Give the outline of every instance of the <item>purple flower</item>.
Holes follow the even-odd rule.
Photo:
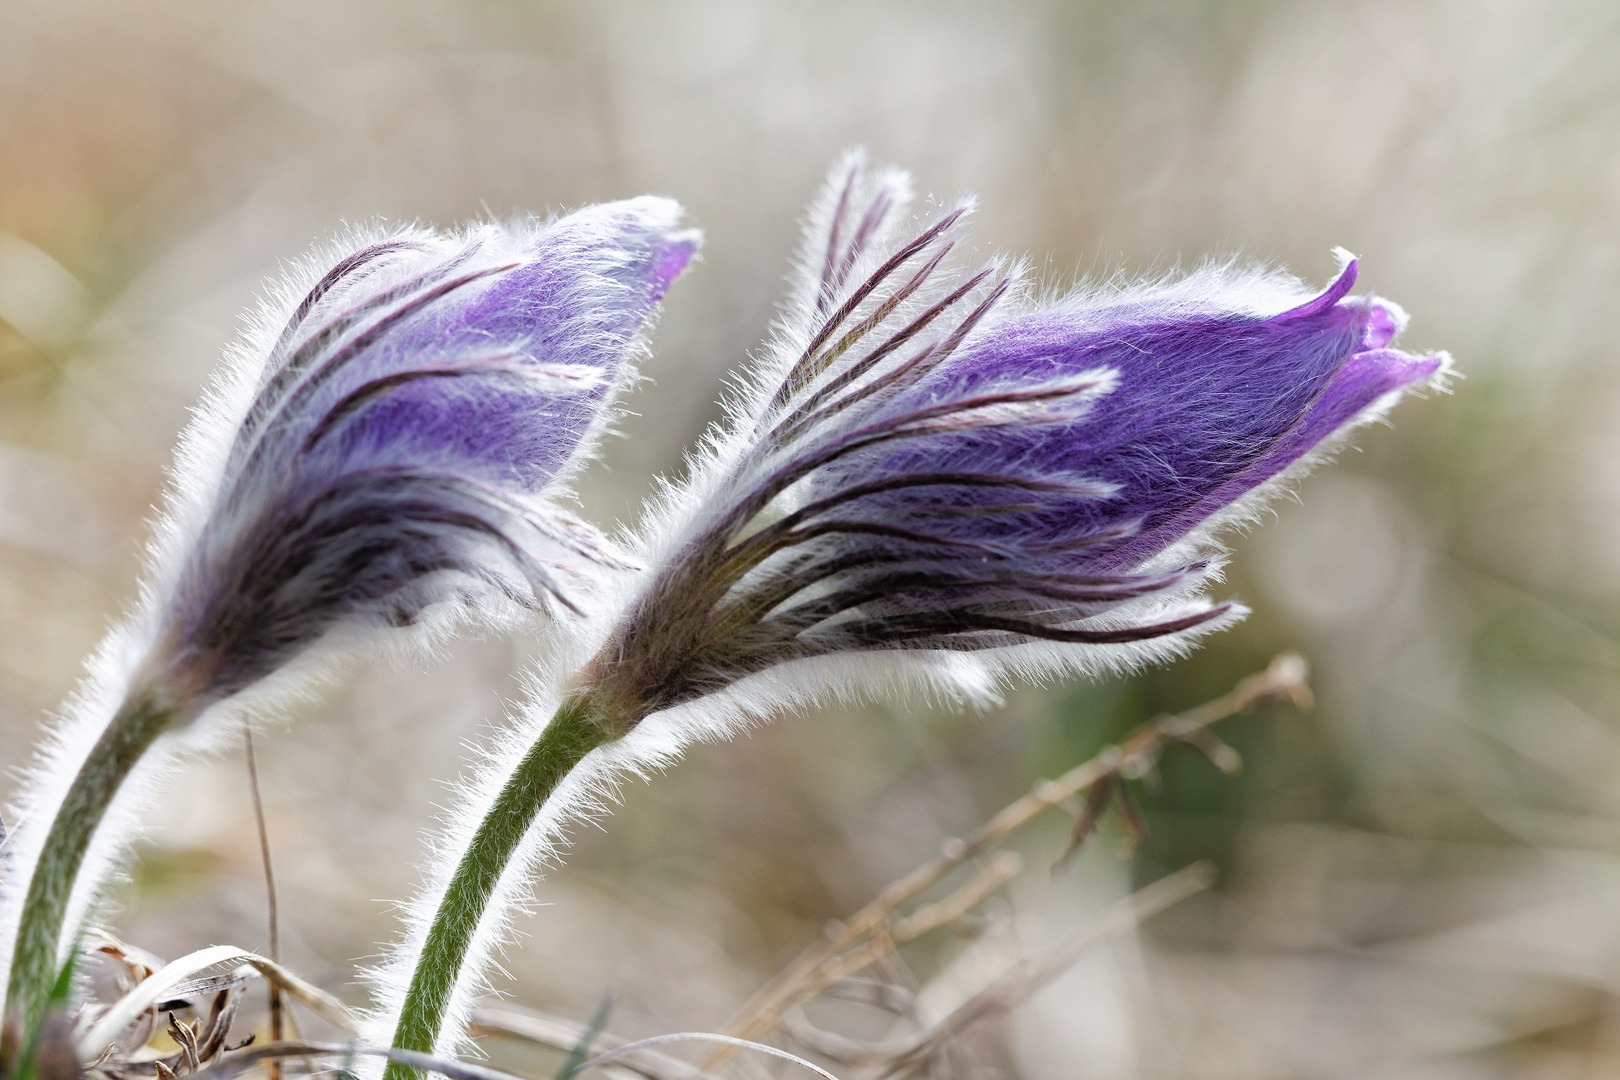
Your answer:
[[[173,669],[181,671],[199,705],[229,695],[269,674],[338,625],[408,625],[434,604],[492,593],[531,607],[550,597],[571,608],[563,577],[570,566],[617,561],[610,545],[592,528],[551,501],[604,422],[605,404],[631,378],[644,322],[696,250],[697,234],[677,230],[681,209],[670,200],[649,197],[589,208],[546,223],[476,227],[448,236],[408,229],[348,250],[298,301],[266,352],[237,359],[258,374],[250,403],[231,440],[216,489],[163,616]]]
[[[896,233],[909,194],[903,173],[871,173],[854,157],[837,171],[812,220],[793,305],[712,449],[645,532],[650,573],[588,672],[585,694],[624,731],[652,712],[682,705],[779,666],[775,683],[753,679],[742,711],[759,713],[775,698],[871,681],[842,660],[883,651],[962,688],[1005,671],[1097,670],[1163,654],[1240,615],[1240,608],[1199,598],[1221,554],[1212,533],[1247,512],[1351,428],[1380,414],[1401,391],[1435,383],[1448,366],[1444,355],[1409,355],[1390,346],[1406,317],[1393,303],[1350,295],[1356,262],[1315,297],[1281,274],[1219,266],[1158,283],[1093,289],[1042,302],[1021,285],[1021,267],[998,262],[960,271],[951,262],[970,203],[957,206],[912,234]]]
[[[563,583],[621,561],[604,538],[553,501],[605,420],[609,399],[632,377],[645,321],[696,250],[698,236],[678,229],[681,209],[668,199],[644,198],[586,209],[549,222],[476,227],[451,235],[408,229],[347,246],[329,268],[310,262],[263,311],[182,442],[171,510],[162,523],[154,569],[136,617],[110,635],[22,792],[14,851],[26,873],[0,881],[0,970],[8,969],[5,1008],[11,1031],[28,1033],[40,1023],[67,949],[123,847],[134,805],[178,755],[180,740],[159,741],[219,701],[262,682],[335,630],[416,624],[430,611],[494,615],[487,598],[541,607],[550,597],[572,608]]]

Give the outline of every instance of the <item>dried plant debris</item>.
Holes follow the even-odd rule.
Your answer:
[[[356,1032],[355,1020],[339,1001],[271,961],[233,946],[214,946],[168,962],[98,931],[87,942],[85,969],[80,980],[91,992],[77,1007],[50,1010],[31,1051],[15,1061],[0,1061],[0,1076],[14,1078],[31,1075],[34,1080],[88,1076],[120,1080],[171,1080],[220,1068],[232,1053],[254,1043],[254,1033],[237,1029],[245,998],[258,982],[274,987],[341,1031]]]
[[[166,1053],[154,1046],[150,1035],[132,1050],[117,1052],[111,1050],[89,1070],[91,1074],[124,1080],[144,1080],[154,1076],[161,1080],[193,1074],[217,1060],[226,1052],[240,1049],[254,1042],[251,1034],[231,1042],[231,1029],[239,1008],[243,987],[239,986],[219,991],[212,996],[206,1015],[188,1020],[180,1020],[174,1012],[164,1012],[166,1022],[162,1030],[174,1049]],[[154,1025],[144,1028],[149,1032]]]
[[[1214,723],[1249,711],[1266,701],[1285,700],[1301,708],[1311,704],[1305,661],[1295,654],[1282,654],[1263,671],[1242,680],[1228,694],[1181,714],[1158,718],[1137,729],[1119,747],[1110,747],[1057,779],[1038,782],[1031,793],[1007,806],[967,837],[946,839],[939,856],[889,885],[878,897],[763,986],[723,1030],[740,1038],[759,1038],[782,1028],[792,1009],[893,955],[897,947],[935,928],[960,926],[971,910],[1019,871],[1016,853],[990,850],[1050,808],[1066,806],[1084,793],[1067,859],[1094,829],[1110,801],[1118,800],[1126,781],[1150,775],[1167,743],[1183,742],[1202,750],[1223,772],[1235,769],[1236,755],[1207,730]],[[901,910],[969,862],[976,864],[973,875],[944,898],[904,914]],[[1144,824],[1134,802],[1122,810],[1127,836],[1139,836]]]

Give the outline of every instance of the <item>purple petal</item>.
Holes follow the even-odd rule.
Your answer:
[[[526,387],[500,375],[459,385],[427,384],[405,389],[372,411],[370,441],[375,452],[436,453],[449,446],[476,462],[477,473],[535,491],[555,476],[596,421],[602,404],[622,380],[631,345],[656,304],[698,248],[697,234],[676,229],[681,209],[669,200],[648,197],[578,211],[539,230],[510,257],[522,261],[467,303],[424,315],[398,342],[378,351],[377,363],[393,368],[447,355],[474,357],[508,349],[529,363],[567,366],[599,373],[594,385],[564,395],[548,380]]]
[[[1118,549],[1110,561],[1119,564],[1139,562],[1197,528],[1202,522],[1267,482],[1332,437],[1387,395],[1430,379],[1442,365],[1439,357],[1413,355],[1390,349],[1358,350],[1348,359],[1299,421],[1242,469],[1192,504],[1145,531]]]
[[[649,272],[651,287],[649,295],[651,301],[656,302],[661,300],[674,280],[682,273],[695,255],[701,242],[695,233],[682,233],[669,238],[657,248],[654,258],[650,261]]]
[[[1343,299],[1348,296],[1358,276],[1359,262],[1354,258],[1348,258],[1338,277],[1322,293],[1297,307],[1274,316],[1272,322],[1283,323],[1298,319],[1310,319],[1326,315]]]
[[[1205,309],[1181,301],[1149,300],[1107,308],[1063,307],[1019,316],[991,325],[919,390],[932,398],[965,396],[987,385],[1021,385],[1104,368],[1115,373],[1118,385],[1075,422],[918,445],[885,461],[884,469],[906,470],[947,455],[975,461],[983,468],[1019,468],[1084,476],[1114,486],[1113,498],[1071,503],[1046,524],[1043,539],[1087,535],[1126,525],[1136,534],[1111,546],[1101,565],[1127,569],[1155,555],[1300,458],[1389,393],[1433,376],[1441,361],[1385,349],[1403,319],[1398,309],[1379,301],[1346,298],[1357,268],[1353,262],[1323,294],[1271,318]]]

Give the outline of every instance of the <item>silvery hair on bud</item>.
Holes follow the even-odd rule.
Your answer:
[[[1162,280],[1105,282],[1043,297],[1025,285],[1022,265],[995,257],[976,266],[960,261],[970,198],[912,219],[907,176],[869,167],[858,152],[837,165],[809,217],[785,312],[683,481],[666,486],[629,549],[648,569],[630,580],[602,682],[614,699],[672,713],[696,733],[833,697],[865,697],[916,686],[951,699],[992,699],[1001,683],[1124,671],[1186,653],[1201,636],[1234,623],[1244,608],[1203,598],[1225,559],[1220,532],[1241,522],[1407,392],[1444,384],[1450,360],[1393,348],[1407,318],[1392,302],[1351,294],[1358,263],[1346,255],[1338,279],[1319,291],[1280,271],[1221,262]]]

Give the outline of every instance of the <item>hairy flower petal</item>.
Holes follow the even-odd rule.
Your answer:
[[[680,208],[668,200],[649,197],[582,210],[549,222],[475,227],[450,237],[411,229],[362,246],[339,259],[297,304],[262,364],[254,395],[230,445],[215,498],[186,560],[166,616],[177,662],[210,699],[228,695],[265,676],[340,623],[406,625],[441,601],[491,593],[531,607],[548,595],[571,607],[563,586],[569,568],[584,562],[614,562],[611,544],[550,500],[604,420],[604,405],[629,379],[642,325],[696,250],[697,234],[679,230]]]
[[[950,446],[917,444],[885,463],[897,472],[958,457],[995,468],[1008,461],[1087,476],[1114,489],[1110,498],[1071,502],[1046,525],[1047,534],[1088,533],[1115,524],[1132,524],[1136,532],[1095,554],[1106,566],[1129,568],[1171,546],[1306,455],[1387,395],[1433,378],[1443,362],[1369,344],[1393,338],[1395,309],[1376,298],[1346,298],[1357,272],[1354,260],[1324,293],[1297,308],[1268,318],[1234,306],[1243,296],[1218,294],[1203,300],[1174,293],[1138,301],[1103,305],[1072,301],[995,321],[916,389],[917,396],[930,401],[981,393],[985,387],[1044,382],[1067,372],[1105,370],[1115,373],[1114,387],[1076,421],[957,439]]]
[[[649,527],[643,548],[654,568],[602,650],[591,676],[616,715],[636,717],[680,705],[792,660],[835,682],[840,653],[979,653],[985,664],[1098,668],[1131,663],[1233,619],[1239,609],[1197,595],[1219,560],[1213,532],[1351,427],[1377,414],[1401,391],[1435,382],[1447,360],[1394,349],[1405,315],[1387,300],[1353,296],[1355,260],[1318,295],[1278,273],[1217,266],[1167,281],[1084,290],[1044,302],[1028,294],[1017,262],[959,263],[970,199],[907,231],[903,226],[910,184],[896,171],[869,171],[857,156],[839,166],[813,213],[793,301],[707,454]]]

